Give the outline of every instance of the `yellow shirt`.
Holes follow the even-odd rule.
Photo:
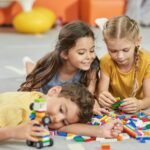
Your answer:
[[[0,94],[0,127],[13,126],[15,126],[28,120],[29,120],[30,110],[29,108],[30,104],[31,103],[32,103],[34,99],[41,97],[43,94],[39,92],[8,92]]]
[[[129,72],[125,73],[121,72],[114,61],[111,58],[109,54],[105,54],[107,55],[103,56],[100,62],[100,67],[103,72],[105,75],[109,76],[110,80],[110,83],[109,90],[112,94],[114,97],[118,97],[125,98],[129,97],[132,91],[133,82],[134,78],[134,70],[135,72],[134,66],[131,68]],[[140,50],[139,52],[138,67],[137,76],[138,90],[136,94],[136,98],[143,98],[143,96],[142,83],[145,78],[150,78],[150,53],[143,50]]]

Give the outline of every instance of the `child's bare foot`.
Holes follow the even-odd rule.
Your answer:
[[[30,58],[27,56],[25,56],[22,61],[23,61],[23,62],[25,69],[26,74],[27,76],[30,72],[31,73],[35,66],[35,62]]]

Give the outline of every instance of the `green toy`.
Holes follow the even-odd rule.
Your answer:
[[[123,101],[125,100],[120,100],[120,97],[117,97],[116,100],[118,101],[113,104],[112,105],[112,109],[117,110],[118,110],[120,105],[125,102]]]

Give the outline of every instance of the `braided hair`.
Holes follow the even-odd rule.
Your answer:
[[[104,26],[103,31],[104,40],[107,44],[107,40],[114,39],[120,39],[125,38],[131,40],[129,41],[134,41],[138,40],[139,36],[139,29],[138,25],[136,21],[132,19],[127,16],[117,16],[119,17],[115,17],[107,21]],[[128,96],[133,96],[133,98],[136,94],[138,89],[137,80],[138,63],[139,57],[139,46],[136,46],[135,49],[134,65],[134,69],[133,82],[131,84],[133,85],[131,91],[130,95]]]

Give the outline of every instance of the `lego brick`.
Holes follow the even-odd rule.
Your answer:
[[[101,150],[111,150],[111,148],[109,144],[102,144],[101,146]]]

